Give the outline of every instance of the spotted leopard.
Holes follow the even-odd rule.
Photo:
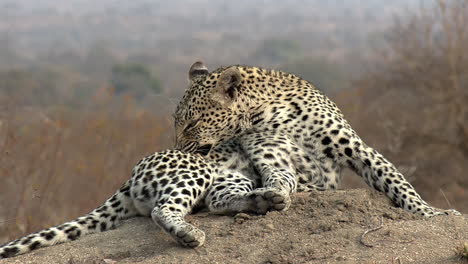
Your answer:
[[[285,210],[290,206],[289,194],[296,190],[297,177],[320,182],[320,172],[313,163],[308,164],[307,153],[303,153],[293,145],[289,144],[284,136],[267,133],[259,134],[252,130],[241,137],[232,138],[212,149],[208,155],[192,154],[178,150],[169,150],[158,152],[143,159],[133,168],[131,178],[103,204],[88,214],[69,222],[28,235],[0,246],[0,259],[23,254],[38,248],[78,239],[84,235],[113,229],[126,219],[138,216],[148,216],[167,233],[183,246],[190,247],[198,247],[204,244],[205,238],[204,232],[184,220],[185,216],[197,206],[206,206],[211,213],[226,214],[241,212],[250,212],[263,214],[270,210]],[[270,182],[263,182],[257,169],[252,165],[252,161],[240,147],[240,141],[248,141],[265,151],[293,167],[301,167],[302,171],[288,178],[283,175],[271,175]],[[276,189],[288,190],[280,193],[271,188],[263,188],[264,185],[269,186],[274,185]],[[276,148],[276,144],[281,145],[281,148]]]
[[[156,153],[145,158],[134,167],[131,178],[101,206],[86,215],[69,222],[34,233],[10,242],[0,247],[0,258],[12,257],[42,247],[77,239],[86,234],[104,231],[115,227],[125,219],[137,216],[150,216],[155,223],[182,245],[189,247],[197,247],[203,245],[205,238],[203,231],[186,222],[183,218],[198,204],[206,205],[211,212],[218,213],[252,212],[263,213],[269,210],[286,210],[290,204],[289,195],[297,191],[336,189],[341,179],[340,173],[343,166],[348,165],[361,175],[367,183],[376,189],[384,192],[398,205],[410,211],[427,216],[457,211],[435,209],[424,202],[398,171],[376,151],[366,146],[350,128],[335,105],[309,83],[293,75],[280,72],[242,66],[222,68],[210,73],[202,63],[195,63],[189,73],[191,84],[176,111],[175,118],[178,150],[169,150]]]
[[[335,189],[340,182],[342,168],[350,168],[364,179],[369,186],[383,193],[398,206],[413,213],[426,217],[437,215],[460,214],[454,210],[442,210],[433,207],[423,200],[413,187],[396,168],[380,153],[363,142],[347,122],[340,110],[331,100],[309,82],[293,74],[280,71],[247,66],[236,66],[222,67],[210,72],[202,62],[195,62],[189,72],[190,84],[178,106],[174,115],[176,128],[176,144],[178,148],[188,152],[209,148],[233,137],[240,136],[240,147],[252,161],[253,165],[259,172],[262,179],[269,179],[271,175],[282,175],[287,179],[295,179],[294,175],[303,169],[299,167],[292,167],[289,159],[278,159],[268,151],[263,151],[251,141],[243,139],[242,135],[253,130],[258,134],[281,135],[286,139],[282,142],[294,146],[296,151],[307,153],[308,162],[319,165],[320,182],[315,182],[315,178],[296,178],[301,185],[297,191]],[[283,187],[265,181],[263,188],[271,188],[279,193],[289,193],[288,186]],[[275,148],[282,148],[282,144],[275,144]]]

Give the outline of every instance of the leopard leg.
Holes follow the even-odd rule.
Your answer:
[[[154,222],[162,228],[167,233],[183,246],[195,248],[203,245],[205,238],[204,232],[191,224],[186,222],[184,218],[196,205],[204,196],[205,185],[202,182],[199,186],[195,180],[193,186],[187,185],[181,190],[174,189],[170,192],[164,190],[163,192],[167,193],[157,200],[156,205],[151,212],[151,216]]]
[[[414,188],[397,169],[393,164],[388,161],[385,157],[374,149],[366,145],[344,120],[343,123],[339,124],[340,129],[332,130],[336,132],[324,133],[319,139],[321,143],[322,155],[327,158],[332,162],[338,162],[339,164],[346,165],[362,177],[369,186],[383,193],[398,206],[410,212],[426,217],[430,217],[435,215],[460,214],[454,210],[443,210],[435,208],[431,206],[421,198]]]
[[[323,158],[318,159],[316,153],[312,152],[306,153],[301,148],[297,153],[293,153],[292,155],[294,163],[297,164],[297,176],[298,180],[297,187],[297,192],[307,192],[318,191],[333,190],[337,189],[341,181],[341,174],[342,166],[331,160]]]
[[[358,174],[362,177],[367,184],[377,190],[382,192],[398,206],[406,210],[424,217],[431,217],[437,215],[447,215],[449,214],[460,215],[460,213],[454,210],[444,210],[433,207],[423,200],[413,187],[396,168],[396,167],[375,150],[367,146],[361,140],[355,139],[350,143],[355,146],[355,150],[349,162],[350,167]]]
[[[206,198],[206,202],[211,212],[223,214],[229,213],[246,212],[252,212],[260,214],[264,214],[269,211],[274,210],[283,210],[287,205],[284,198],[276,194],[276,190],[272,190],[271,188],[256,188],[259,184],[254,180],[236,171],[227,171],[222,177],[218,177],[214,182],[213,185]]]
[[[252,197],[252,192],[257,185],[255,181],[248,177],[238,172],[229,170],[225,170],[224,174],[217,176],[205,199],[205,202],[211,212],[222,214],[228,213],[247,212],[257,211],[255,201]]]
[[[266,132],[259,133],[253,132],[239,137],[239,143],[247,156],[260,175],[262,188],[255,189],[254,193],[259,208],[263,208],[267,205],[273,205],[273,209],[282,211],[288,209],[291,203],[290,194],[296,192],[297,186],[296,167],[291,155],[297,148],[287,137]]]
[[[165,231],[169,234],[178,242],[182,245],[188,247],[195,248],[203,245],[205,240],[205,233],[201,230],[190,224],[185,221],[184,218],[187,213],[187,210],[178,210],[173,208],[178,208],[177,203],[167,202],[165,204],[156,207],[152,210],[151,215],[153,221],[161,227]]]
[[[185,221],[184,217],[198,204],[202,202],[214,179],[217,175],[217,169],[216,167],[195,155],[192,155],[176,152],[176,155],[165,157],[157,161],[169,165],[162,170],[152,170],[144,176],[151,178],[151,174],[155,174],[151,182],[139,184],[135,183],[134,200],[143,202],[143,204],[150,204],[150,214],[154,222],[183,246],[194,248],[203,245],[205,238],[204,232],[191,224]],[[189,170],[183,169],[186,165],[182,161],[186,161],[194,167]],[[159,169],[162,165],[156,164],[152,165]],[[146,180],[142,176],[141,181]],[[153,168],[151,167],[146,166],[147,169]],[[168,162],[163,159],[168,158]],[[170,167],[171,162],[174,166]],[[147,199],[154,195],[154,197]],[[145,206],[138,206],[142,208]]]

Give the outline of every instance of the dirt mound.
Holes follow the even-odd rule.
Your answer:
[[[293,204],[287,212],[272,212],[262,216],[243,214],[232,216],[220,216],[203,213],[189,216],[187,220],[205,231],[207,237],[205,246],[195,250],[180,247],[147,218],[139,218],[128,220],[118,229],[98,234],[90,235],[76,241],[38,250],[34,252],[14,258],[0,261],[0,263],[146,263],[338,263],[458,263],[462,261],[456,256],[455,249],[468,239],[468,216],[437,217],[427,220],[423,220],[391,205],[385,197],[372,191],[358,189],[354,190],[296,194],[293,198]]]

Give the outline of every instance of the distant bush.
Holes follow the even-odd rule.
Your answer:
[[[0,71],[0,103],[4,104],[1,98],[6,98],[7,101],[12,102],[14,101],[16,105],[25,105],[46,106],[56,101],[57,97],[64,97],[66,92],[61,89],[63,85],[64,73],[51,69],[11,69],[9,70]]]
[[[466,176],[468,165],[468,56],[466,50],[468,46],[468,2],[464,0],[438,0],[408,18],[400,19],[387,33],[388,42],[369,55],[377,59],[372,63],[370,71],[361,79],[355,82],[352,90],[344,92],[337,96],[336,100],[356,130],[369,143],[377,148],[396,164],[410,169],[405,172],[401,169],[422,196],[430,201],[435,207],[454,207],[462,211],[467,211],[468,187]]]
[[[0,243],[70,219],[89,211],[109,196],[130,176],[132,167],[144,156],[171,146],[173,133],[170,118],[164,114],[154,113],[140,109],[130,98],[111,98],[107,102],[101,101],[85,109],[71,110],[67,108],[56,108],[45,111],[41,108],[33,107],[23,109],[13,106],[0,113],[0,188]]]
[[[111,79],[110,81],[114,88],[116,94],[128,93],[131,94],[137,98],[144,96],[146,92],[160,93],[162,90],[160,81],[152,75],[150,71],[143,65],[139,64],[119,64],[112,67],[111,74]]]
[[[252,59],[258,62],[268,64],[279,62],[283,62],[298,59],[302,54],[300,46],[296,42],[289,39],[273,38],[269,38],[262,41],[260,45],[252,55]]]
[[[279,67],[281,68],[279,69],[289,72],[293,73],[309,81],[315,85],[320,89],[326,91],[334,91],[342,89],[346,87],[347,77],[341,65],[334,64],[326,59],[324,58],[309,57],[305,58],[291,61]]]

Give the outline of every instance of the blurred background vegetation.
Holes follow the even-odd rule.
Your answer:
[[[201,59],[212,69],[233,64],[246,64],[279,69],[295,73],[315,84],[338,104],[351,124],[368,144],[375,147],[396,164],[426,200],[438,207],[453,207],[468,213],[468,86],[468,0],[436,0],[432,1],[400,0],[391,1],[377,0],[324,1],[314,0],[258,0],[220,1],[196,0],[165,1],[155,0],[68,0],[0,0],[0,181],[0,243],[29,232],[74,218],[92,209],[110,195],[130,174],[132,166],[143,156],[172,146],[173,131],[170,115],[187,85],[187,70],[194,61]],[[360,178],[349,174],[343,187],[363,187]]]

